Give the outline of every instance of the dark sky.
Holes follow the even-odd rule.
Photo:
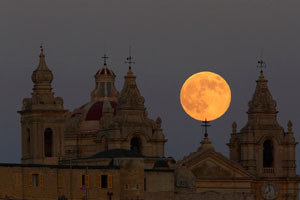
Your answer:
[[[279,123],[286,129],[288,119],[293,120],[296,140],[300,141],[300,95],[299,91],[300,59],[300,25],[299,0],[228,0],[224,1],[216,0],[186,1],[180,0],[148,1],[139,0],[67,1],[29,1],[1,0],[0,7],[0,88],[1,93],[0,116],[0,162],[20,162],[21,152],[20,116],[15,112],[21,109],[22,99],[30,96],[32,88],[31,73],[37,67],[40,43],[44,43],[47,64],[54,74],[53,86],[55,94],[63,98],[65,108],[71,110],[89,101],[91,92],[94,87],[94,74],[102,65],[103,48],[106,47],[109,58],[108,65],[117,75],[116,83],[117,89],[121,90],[128,67],[123,63],[128,54],[128,46],[132,45],[132,54],[136,62],[132,69],[137,76],[138,87],[146,100],[145,104],[151,118],[161,117],[164,133],[168,140],[166,147],[166,155],[179,159],[197,149],[203,133],[201,123],[187,116],[181,107],[179,97],[181,86],[190,75],[200,71],[210,71],[220,74],[230,85],[232,92],[232,101],[228,112],[222,117],[214,121],[208,133],[216,150],[228,156],[227,144],[229,140],[232,121],[237,121],[238,129],[245,125],[247,117],[248,102],[252,96],[259,73],[256,64],[262,50],[267,67],[264,75],[269,81],[269,89],[277,103]],[[297,157],[300,152],[300,147],[297,147]],[[300,166],[300,158],[296,162]]]

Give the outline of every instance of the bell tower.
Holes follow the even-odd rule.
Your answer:
[[[58,160],[64,158],[64,127],[65,119],[64,115],[68,111],[63,109],[63,99],[60,97],[54,97],[54,93],[52,92],[51,83],[53,79],[53,75],[47,66],[45,60],[45,56],[41,45],[40,59],[39,64],[36,70],[34,70],[31,77],[34,84],[33,90],[31,98],[25,98],[23,101],[22,111],[18,111],[21,116],[22,147],[22,156],[21,161],[25,164],[58,164]]]
[[[288,120],[288,128],[286,132],[278,123],[277,118],[276,102],[273,98],[268,88],[267,81],[264,77],[263,71],[261,70],[259,78],[256,82],[256,88],[252,98],[248,104],[248,120],[246,125],[237,133],[237,125],[234,121],[232,125],[232,130],[230,142],[228,145],[230,149],[230,159],[239,163],[247,170],[257,176],[262,177],[296,177],[295,149],[297,144],[295,140],[292,128],[292,122]],[[259,65],[263,63],[263,61],[259,61]]]

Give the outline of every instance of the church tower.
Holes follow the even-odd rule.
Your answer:
[[[21,161],[25,164],[57,164],[59,159],[64,158],[64,133],[65,113],[67,112],[63,107],[63,99],[60,97],[54,97],[54,93],[52,92],[51,83],[53,79],[53,75],[45,63],[45,56],[41,45],[40,59],[38,67],[32,74],[32,80],[34,84],[32,95],[32,98],[24,98],[22,109],[19,113],[21,114],[22,150],[22,156]]]
[[[286,131],[278,124],[277,119],[276,101],[272,97],[267,84],[268,81],[264,78],[263,71],[261,70],[259,78],[256,82],[256,88],[252,98],[248,104],[248,123],[237,133],[237,124],[234,122],[232,126],[232,132],[230,142],[228,145],[230,149],[230,159],[239,163],[247,170],[253,174],[260,177],[284,177],[289,178],[296,177],[295,149],[297,144],[295,140],[292,128],[292,121],[287,122],[288,130]],[[264,63],[259,60],[260,65]]]

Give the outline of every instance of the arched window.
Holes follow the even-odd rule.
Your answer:
[[[263,145],[263,167],[273,167],[274,157],[274,153],[273,144],[271,140],[266,140]]]
[[[141,142],[140,138],[136,137],[133,137],[131,140],[131,150],[135,151],[139,153],[141,153]]]
[[[111,95],[111,82],[107,82],[107,96],[110,97]]]
[[[100,92],[102,93],[100,93],[102,97],[105,97],[105,82],[100,82]]]
[[[46,130],[45,128],[44,135],[44,152],[46,157],[51,157],[52,155],[52,148],[53,138],[53,134],[52,129],[48,128]]]

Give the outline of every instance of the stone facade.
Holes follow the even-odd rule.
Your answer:
[[[199,148],[182,159],[176,162],[172,157],[164,157],[164,146],[167,141],[163,133],[161,126],[162,121],[158,116],[156,120],[148,119],[148,112],[144,105],[144,98],[137,87],[136,78],[130,67],[125,77],[123,89],[119,93],[114,86],[115,76],[114,72],[107,67],[106,58],[103,66],[95,75],[95,88],[91,93],[91,98],[89,102],[70,112],[63,108],[63,99],[59,97],[54,97],[51,86],[53,75],[46,65],[45,56],[42,49],[39,65],[32,75],[34,86],[31,98],[24,99],[21,113],[22,141],[22,164],[0,164],[0,199],[67,199],[80,200],[84,199],[133,200],[230,200],[298,200],[300,176],[296,175],[295,148],[297,144],[295,140],[291,121],[288,122],[288,128],[286,132],[278,123],[276,105],[267,86],[267,82],[261,71],[253,97],[249,104],[247,125],[238,132],[236,122],[232,126],[232,132],[229,144],[230,158],[216,152],[208,137],[204,137]]]

